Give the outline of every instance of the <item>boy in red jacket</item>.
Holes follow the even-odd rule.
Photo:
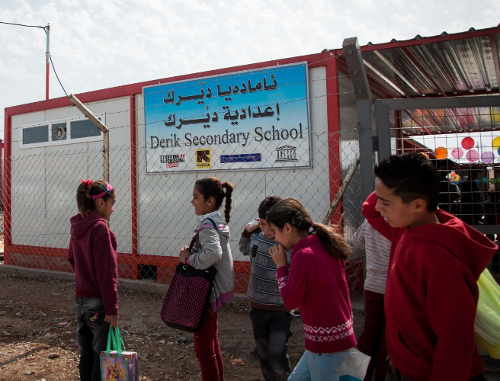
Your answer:
[[[438,381],[484,380],[482,374],[483,364],[477,352],[474,333],[474,326],[478,297],[477,279],[497,250],[496,245],[483,235],[454,216],[438,208],[440,178],[436,169],[423,154],[409,153],[399,156],[394,155],[383,161],[375,169],[375,192],[370,195],[363,205],[363,214],[374,228],[387,237],[392,243],[385,296],[386,336],[390,362],[388,370],[392,380]]]

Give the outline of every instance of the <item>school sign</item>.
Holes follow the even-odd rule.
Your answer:
[[[311,167],[310,129],[308,107],[308,81],[307,68],[305,64],[278,66],[256,70],[153,86],[143,88],[145,113],[146,155],[147,173],[180,172],[211,170],[230,170]]]

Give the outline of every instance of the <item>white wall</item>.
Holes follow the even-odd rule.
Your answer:
[[[12,121],[12,236],[12,244],[64,248],[69,245],[69,218],[78,212],[76,204],[76,191],[81,179],[103,179],[102,140],[97,142],[77,143],[68,140],[69,144],[57,145],[49,145],[37,148],[23,148],[20,139],[21,126],[38,123],[83,116],[76,107],[71,106],[61,108],[13,116]],[[116,188],[118,195],[115,211],[111,219],[111,228],[117,235],[119,252],[131,252],[130,156],[129,97],[85,104],[94,114],[105,113],[105,123],[110,130],[110,182]]]

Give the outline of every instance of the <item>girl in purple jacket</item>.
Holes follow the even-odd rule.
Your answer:
[[[69,248],[68,259],[75,273],[75,310],[77,314],[77,338],[80,349],[80,358],[79,367],[81,380],[100,381],[100,352],[106,350],[109,326],[116,327],[119,315],[117,286],[118,282],[117,259],[116,249],[117,245],[115,234],[109,229],[107,222],[114,209],[116,195],[112,186],[105,181],[81,180],[76,197],[79,213],[70,219],[71,227],[71,236]]]

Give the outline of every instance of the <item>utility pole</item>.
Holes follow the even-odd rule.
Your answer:
[[[47,26],[43,28],[46,33],[46,100],[50,99],[49,98],[49,84],[50,62],[50,52],[49,48],[50,42],[50,24],[47,24]]]

